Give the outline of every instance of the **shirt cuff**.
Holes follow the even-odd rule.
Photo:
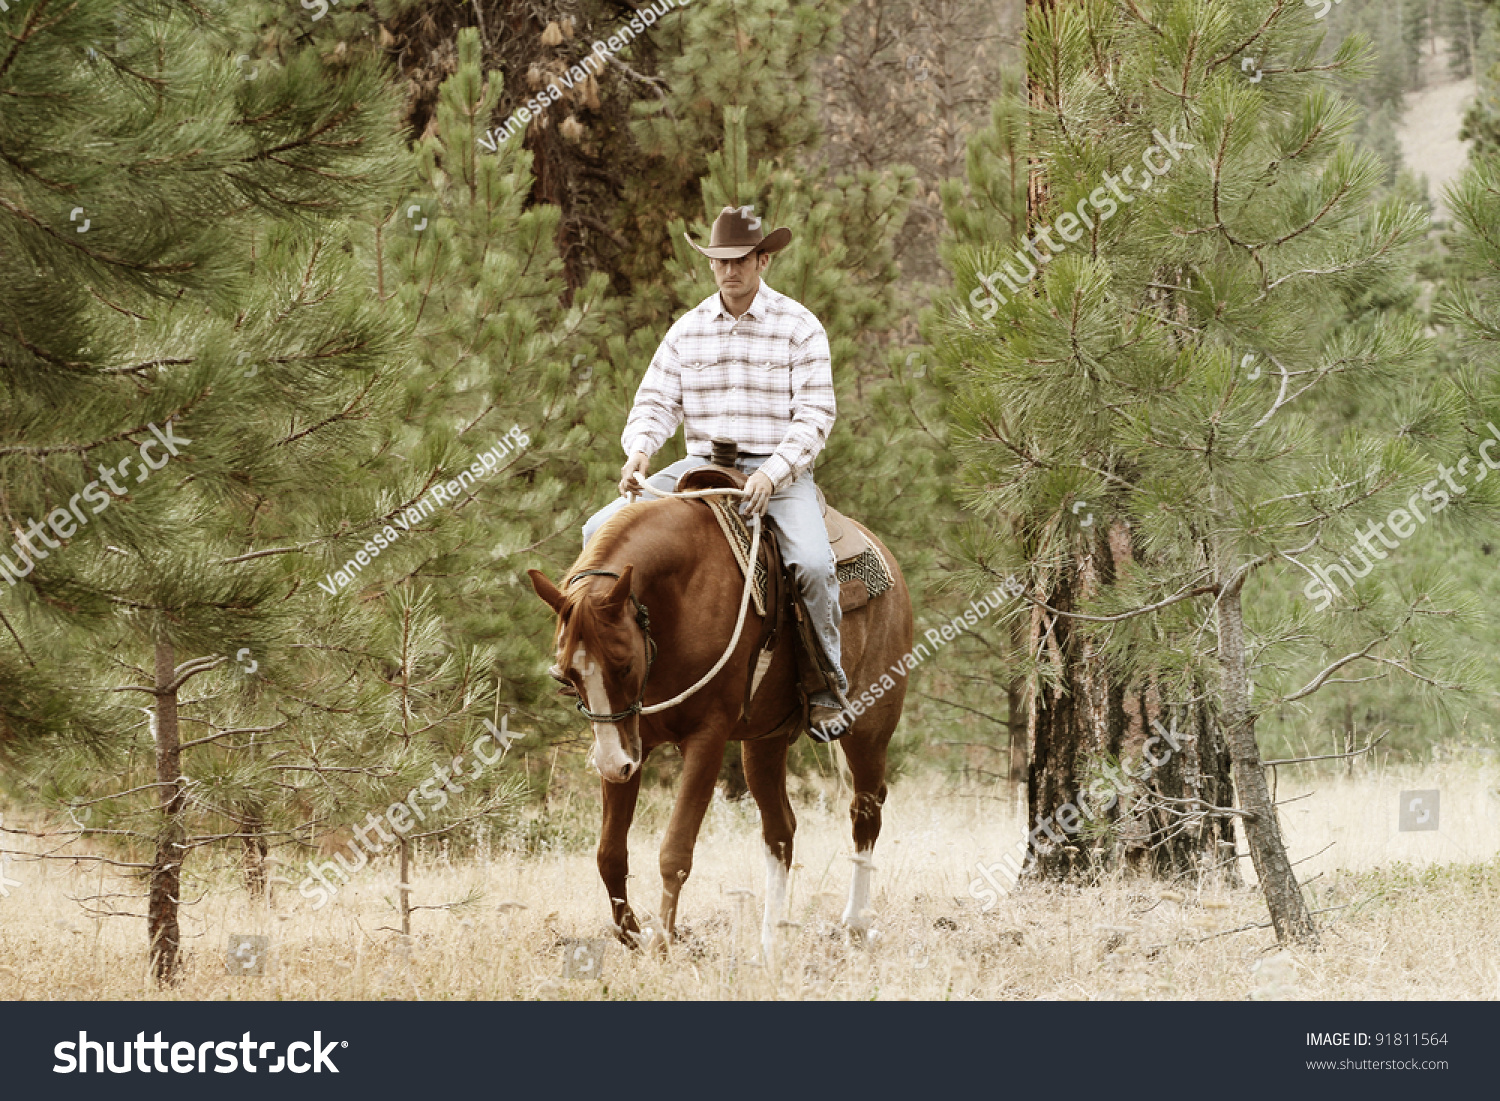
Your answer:
[[[771,480],[774,490],[779,491],[784,488],[786,483],[792,480],[792,467],[780,454],[773,454],[758,468],[758,472],[764,474]]]
[[[648,438],[644,436],[638,436],[632,440],[631,444],[626,449],[627,458],[639,451],[645,454],[648,458],[655,454],[657,448],[653,446]]]

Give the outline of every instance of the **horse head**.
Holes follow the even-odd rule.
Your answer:
[[[558,614],[555,639],[556,667],[578,692],[580,709],[590,720],[595,739],[590,759],[605,782],[622,783],[631,779],[641,765],[640,708],[653,655],[646,612],[631,592],[633,566],[626,566],[619,576],[610,571],[587,571],[574,575],[562,591],[538,570],[528,570],[536,594]]]

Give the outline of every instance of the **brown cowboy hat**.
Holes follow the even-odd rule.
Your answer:
[[[774,253],[785,247],[791,241],[791,230],[785,227],[779,228],[768,235],[762,233],[760,220],[749,206],[733,207],[725,206],[713,224],[709,245],[705,247],[699,245],[685,234],[689,244],[703,254],[714,259],[737,259],[755,251]]]

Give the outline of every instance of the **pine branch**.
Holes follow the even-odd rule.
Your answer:
[[[1221,590],[1221,585],[1217,583],[1209,585],[1201,585],[1178,593],[1157,603],[1139,607],[1130,611],[1111,616],[1094,616],[1068,612],[1053,608],[1042,600],[1033,597],[1028,594],[1022,594],[1022,598],[1042,608],[1056,616],[1074,620],[1104,623],[1119,622],[1150,614],[1175,604],[1201,595],[1218,594]]]
[[[221,738],[238,735],[270,733],[287,727],[290,719],[285,719],[281,722],[272,726],[243,728],[231,728],[220,730],[214,734],[181,743],[180,750],[186,750],[197,746],[214,742]],[[246,748],[244,747],[226,747],[230,748]]]
[[[1381,733],[1379,737],[1367,743],[1365,747],[1355,751],[1342,753],[1328,754],[1286,759],[1278,759],[1262,762],[1262,767],[1269,767],[1298,764],[1327,760],[1341,760],[1354,758],[1368,753],[1389,735],[1390,730]]]

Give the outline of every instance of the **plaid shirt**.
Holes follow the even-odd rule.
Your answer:
[[[753,303],[738,320],[724,307],[718,292],[685,314],[668,331],[641,382],[621,439],[627,455],[639,451],[652,456],[683,423],[688,453],[707,457],[711,451],[710,439],[719,436],[735,440],[743,453],[771,455],[760,468],[778,491],[809,469],[825,444],[836,415],[829,345],[825,331],[810,310],[762,282]]]

